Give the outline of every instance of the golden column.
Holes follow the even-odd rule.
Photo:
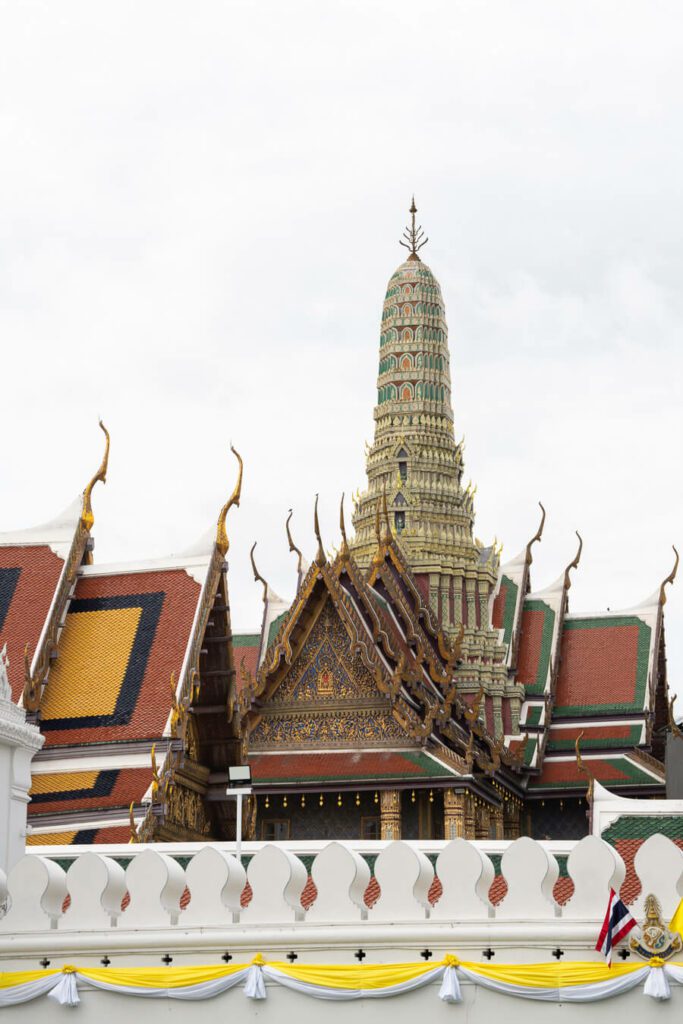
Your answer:
[[[449,840],[461,837],[465,837],[465,808],[466,794],[463,792],[458,792],[452,789],[444,790],[444,839]]]
[[[390,790],[382,790],[380,796],[381,824],[381,840],[397,840],[401,838],[401,796],[400,791]]]

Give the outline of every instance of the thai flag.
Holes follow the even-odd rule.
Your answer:
[[[637,923],[625,905],[617,896],[614,890],[610,889],[609,899],[606,913],[595,949],[602,953],[609,964],[611,964],[612,947],[618,944],[631,930]]]

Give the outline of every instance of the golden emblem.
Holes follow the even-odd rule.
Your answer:
[[[640,956],[648,960],[654,956],[658,956],[664,960],[668,959],[675,953],[679,953],[683,947],[683,943],[680,935],[676,933],[671,933],[663,921],[660,903],[653,894],[649,894],[645,901],[645,919],[639,929],[639,933],[632,937],[630,941],[630,948]]]

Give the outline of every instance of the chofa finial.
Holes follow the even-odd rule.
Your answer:
[[[259,572],[256,566],[254,556],[254,552],[258,542],[254,542],[250,551],[250,558],[255,582],[261,582],[263,586],[263,601],[265,602],[267,598],[268,585],[266,581]]]
[[[316,494],[314,510],[314,530],[316,538],[318,542],[318,548],[315,561],[317,565],[321,566],[326,563],[326,558],[322,542],[318,516],[318,494]]]
[[[289,508],[286,523],[286,533],[289,546],[289,551],[297,554],[298,558],[297,571],[301,575],[303,560],[303,556],[301,551],[295,544],[292,537],[289,524],[293,514],[293,510]]]
[[[416,228],[415,217],[417,209],[413,195],[410,209],[411,219],[411,226],[405,229],[403,235],[403,239],[398,241],[400,245],[410,250],[409,260],[420,260],[418,253],[421,248],[430,240],[425,236],[421,225]]]
[[[342,540],[341,553],[340,551],[341,556],[345,561],[349,556],[349,550],[345,527],[344,510],[344,493],[342,493],[340,504],[340,521],[339,523]]]
[[[662,606],[666,601],[666,597],[665,588],[667,584],[673,584],[677,574],[679,563],[679,554],[675,546],[672,545],[675,556],[675,560],[673,568],[671,572],[662,583],[660,589],[660,595],[659,602]]]
[[[568,590],[571,585],[570,576],[569,577],[570,570],[578,568],[582,552],[583,542],[582,538],[578,531],[575,532],[579,542],[577,551],[575,557],[568,565],[565,570],[565,588]]]
[[[228,511],[233,505],[238,506],[240,502],[243,472],[243,461],[240,455],[231,444],[231,450],[238,461],[238,478],[232,494],[221,510],[217,521],[216,542],[217,548],[223,556],[227,555],[229,547],[229,541],[226,529],[226,520]]]
[[[110,446],[110,436],[108,430],[100,419],[99,426],[105,435],[105,452],[100,467],[87,485],[83,493],[83,498],[81,516],[81,521],[86,530],[90,531],[94,523],[94,516],[91,501],[92,491],[96,482],[100,481],[106,484],[106,475],[108,467],[108,462]]]
[[[527,565],[531,565],[532,561],[531,549],[535,542],[541,542],[546,516],[546,511],[542,503],[539,500],[538,504],[541,510],[541,520],[538,528],[534,536],[530,540],[527,545],[526,552],[526,559]]]

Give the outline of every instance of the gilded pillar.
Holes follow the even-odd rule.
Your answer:
[[[381,840],[399,840],[401,837],[401,796],[400,791],[392,790],[383,790],[380,794],[381,834]]]
[[[464,838],[471,840],[475,839],[476,827],[476,817],[475,813],[476,809],[474,798],[468,792],[465,796],[465,817]]]
[[[501,840],[505,838],[504,833],[504,823],[503,806],[490,809],[490,824],[493,825],[494,833],[494,838],[497,840]]]
[[[503,838],[512,840],[519,838],[521,830],[520,825],[520,805],[516,800],[506,799],[504,805],[504,834]]]
[[[475,839],[482,840],[490,838],[490,810],[488,805],[478,801],[476,808],[475,821]]]
[[[465,814],[466,793],[449,789],[444,791],[444,835],[445,841],[465,836],[466,831]]]

